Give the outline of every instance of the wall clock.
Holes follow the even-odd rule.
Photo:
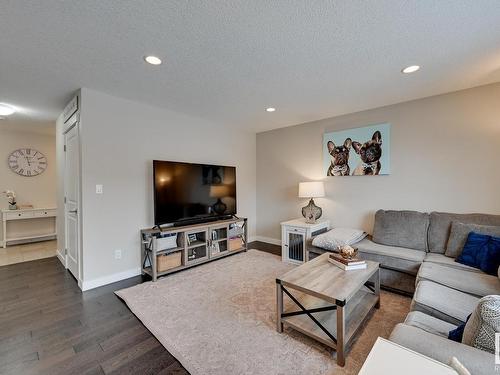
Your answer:
[[[29,148],[24,148],[13,151],[9,156],[8,159],[8,164],[10,169],[15,173],[22,176],[27,177],[31,177],[39,175],[45,171],[47,167],[47,159],[44,154],[36,150]]]

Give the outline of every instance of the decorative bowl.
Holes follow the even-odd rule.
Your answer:
[[[345,259],[351,259],[355,258],[358,252],[358,248],[354,248],[349,245],[339,246],[339,252],[341,256]]]

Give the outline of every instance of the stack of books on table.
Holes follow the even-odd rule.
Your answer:
[[[367,268],[367,264],[365,261],[358,258],[348,259],[343,258],[341,255],[337,254],[330,254],[328,260],[329,262],[346,271],[361,269],[363,269]]]

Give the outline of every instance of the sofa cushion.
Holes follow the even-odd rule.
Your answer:
[[[430,215],[430,219],[428,233],[428,248],[430,252],[437,253],[445,253],[448,240],[450,235],[451,225],[452,221],[456,220],[462,223],[470,223],[482,225],[496,226],[500,226],[500,215],[476,214],[478,213],[468,214],[456,214],[450,213],[432,212]]]
[[[494,237],[473,232],[472,231],[469,235],[461,255],[455,260],[459,263],[478,268],[487,274],[497,276],[497,272],[500,265],[500,237]]]
[[[334,228],[326,232],[318,235],[313,238],[312,243],[313,246],[321,248],[328,250],[335,251],[340,247],[346,245],[352,245],[358,242],[367,236],[367,235],[363,230],[346,228]]]
[[[411,305],[411,311],[419,311],[458,326],[466,321],[467,316],[474,310],[480,298],[478,298],[430,281],[422,281],[417,284],[415,293]]]
[[[464,330],[462,343],[493,353],[495,352],[495,333],[500,331],[500,296],[496,295],[493,295],[484,297],[478,302],[477,306],[466,325]]]
[[[378,210],[375,215],[375,221],[373,233],[373,241],[382,245],[402,247],[416,250],[427,251],[427,233],[429,222],[429,215],[426,213],[422,213],[414,211],[408,211]]]
[[[411,311],[407,316],[404,323],[411,326],[417,327],[426,331],[443,337],[447,337],[450,331],[456,328],[454,324],[438,319],[430,315],[425,314],[419,311]]]
[[[482,272],[474,272],[462,270],[455,268],[434,263],[428,262],[424,262],[420,268],[417,275],[417,283],[423,280],[429,280],[442,285],[479,297],[494,294],[500,294],[500,281],[498,277],[486,274]]]
[[[452,341],[438,335],[435,335],[419,328],[400,323],[395,327],[390,336],[390,340],[411,350],[413,350],[443,363],[449,363],[453,355],[474,375],[488,375],[494,373],[495,368],[494,355],[484,351],[459,343]]]
[[[474,232],[476,233],[500,237],[500,226],[491,226],[472,224],[466,224],[456,221],[452,221],[450,231],[450,235],[448,240],[445,254],[446,256],[456,258],[461,254],[468,237],[469,233]]]
[[[382,245],[374,242],[366,238],[356,244],[360,257],[365,259],[379,262],[382,267],[394,269],[416,275],[420,266],[425,258],[425,252],[417,250],[413,250],[405,248],[393,246]]]
[[[476,268],[472,267],[456,262],[455,259],[449,257],[443,254],[433,253],[427,253],[425,257],[424,262],[434,263],[454,268],[461,270],[473,272],[477,272],[481,273],[482,271]]]

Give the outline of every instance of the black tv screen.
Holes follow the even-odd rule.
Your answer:
[[[154,176],[154,205],[155,225],[175,223],[185,220],[214,218],[236,214],[236,167],[213,165],[153,160]]]

